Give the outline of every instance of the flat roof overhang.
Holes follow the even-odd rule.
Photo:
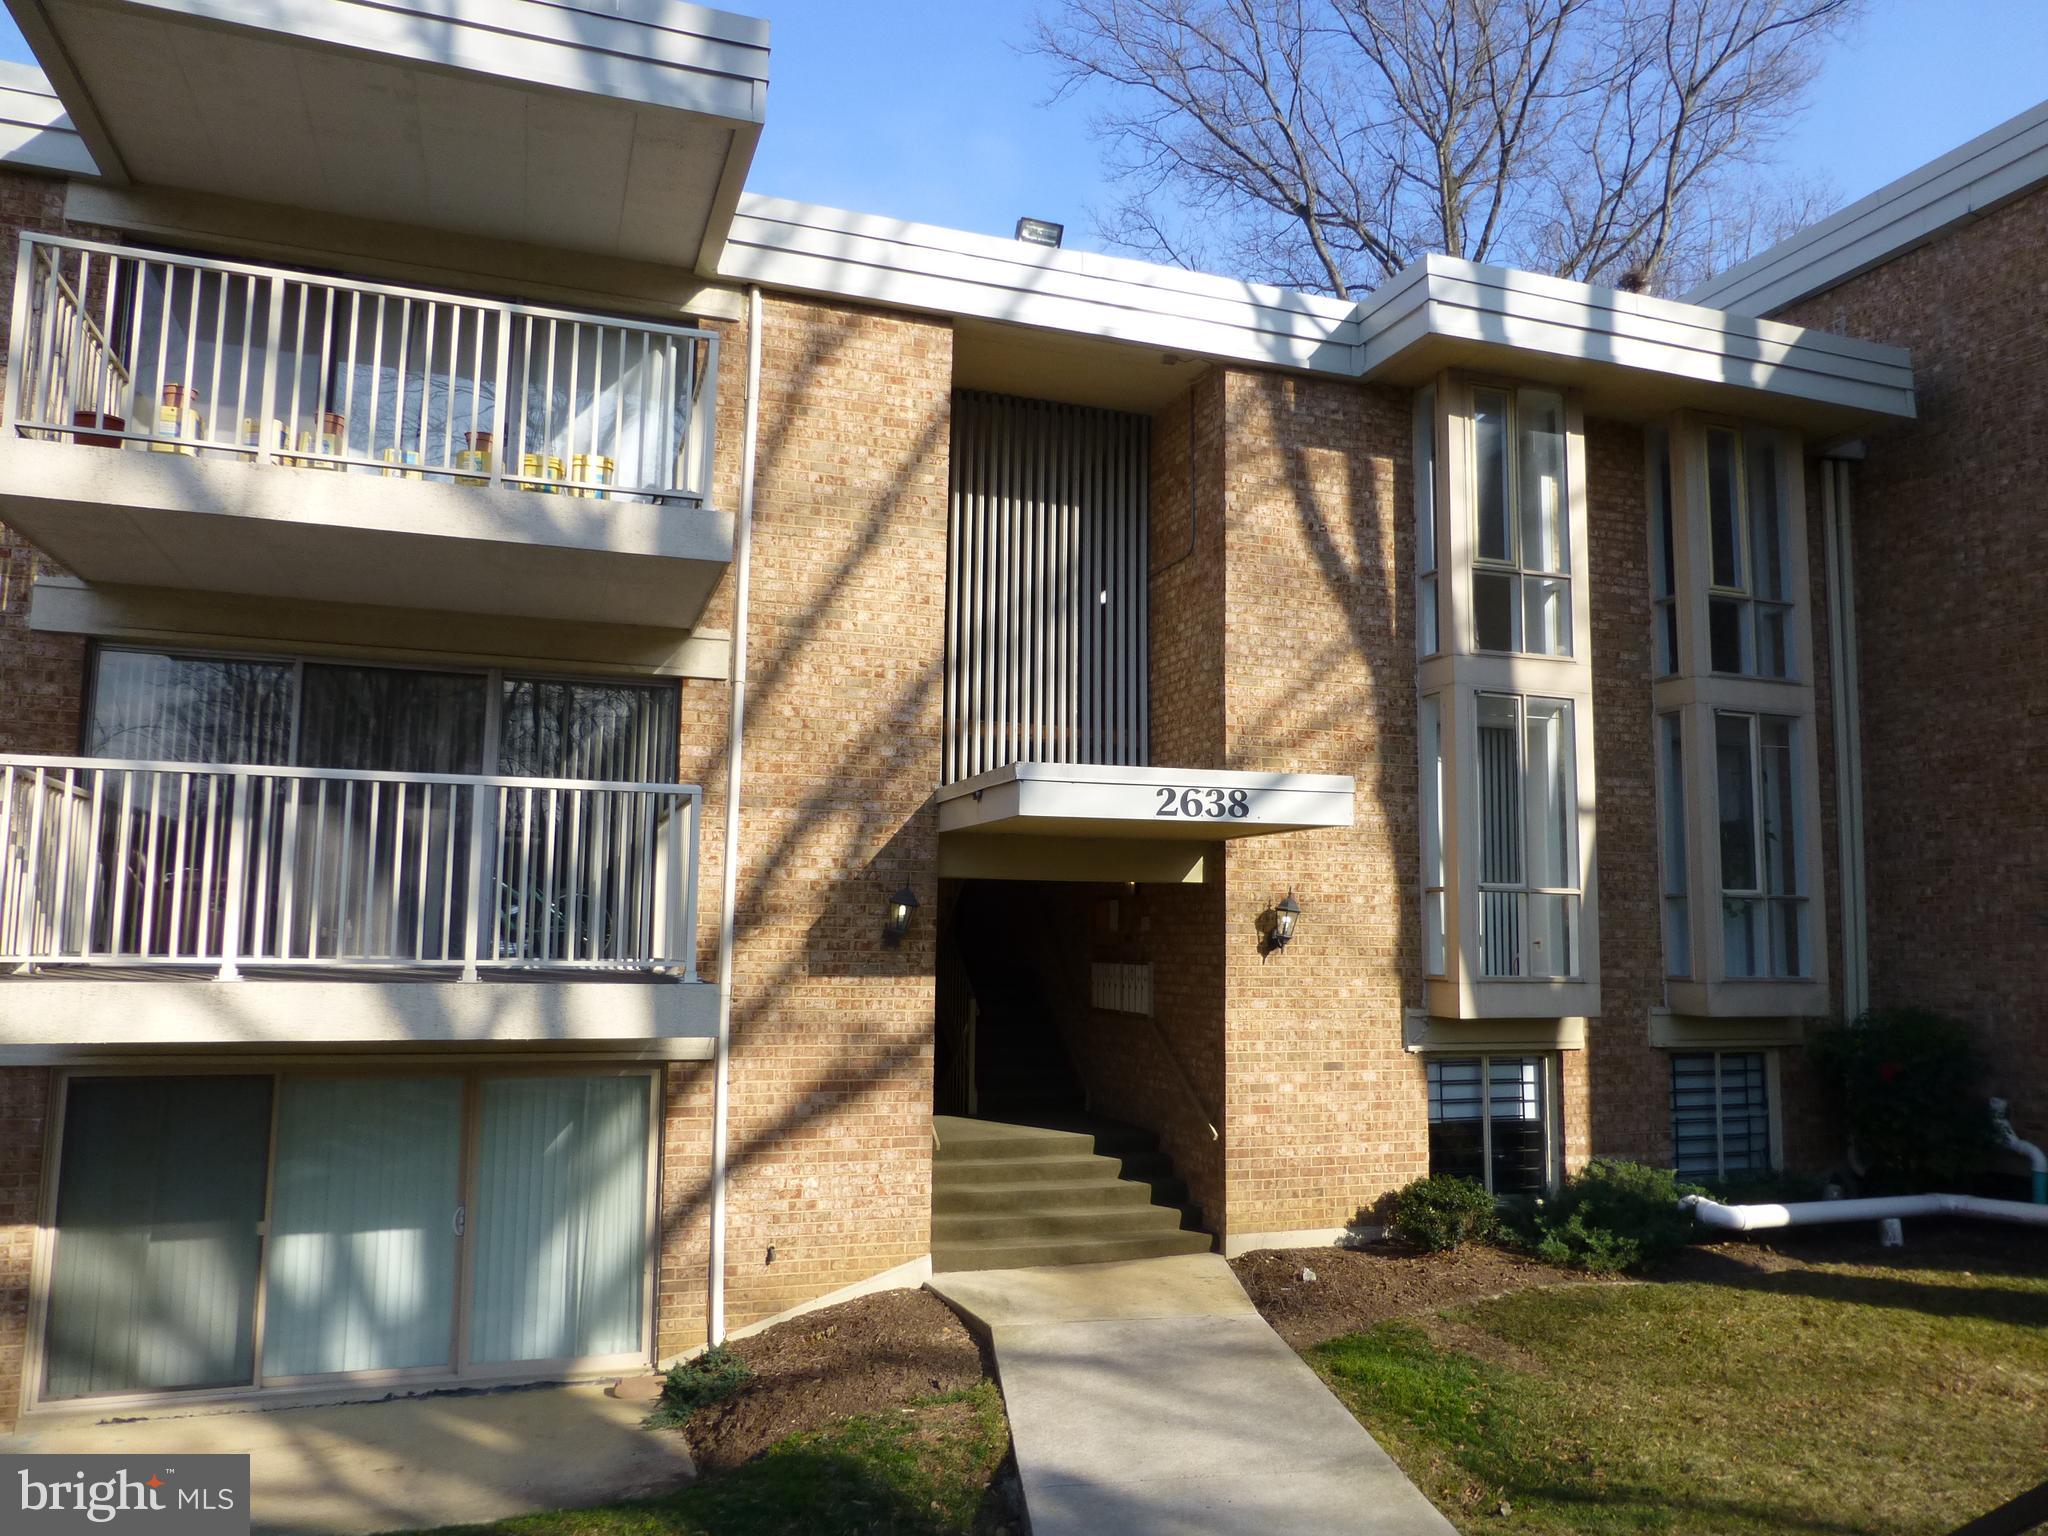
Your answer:
[[[1643,422],[1679,409],[1718,411],[1805,431],[1816,438],[1850,435],[1916,415],[1910,354],[1904,349],[1678,302],[1431,255],[1407,269],[1361,306],[1365,379],[1414,387],[1451,368],[1576,389],[1588,415]]]
[[[732,557],[733,517],[708,508],[613,501],[101,448],[0,438],[0,518],[86,583],[681,630],[693,626]]]
[[[1206,878],[1208,858],[1221,843],[1248,837],[1353,825],[1356,786],[1350,776],[1056,763],[1017,763],[945,786],[938,793],[941,875],[968,877],[1185,883]]]
[[[768,24],[674,0],[398,0],[6,0],[104,179],[155,185],[695,268],[719,259],[766,114]]]

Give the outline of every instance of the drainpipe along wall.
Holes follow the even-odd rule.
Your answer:
[[[747,289],[747,346],[740,498],[734,548],[735,595],[731,641],[726,812],[721,877],[718,1016],[714,1063],[707,1340],[715,1346],[726,1338],[725,1297],[727,1194],[727,1132],[744,728],[747,675],[751,532],[754,506],[762,342],[763,302],[758,285]]]

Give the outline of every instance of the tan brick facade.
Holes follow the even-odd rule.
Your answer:
[[[1868,436],[1868,459],[1852,468],[1871,998],[1874,1006],[1931,1006],[1976,1024],[1992,1061],[1994,1089],[2012,1097],[2023,1135],[2048,1130],[2048,975],[2039,957],[2048,922],[2048,613],[2038,588],[2048,561],[2048,521],[2040,506],[2048,467],[2048,327],[2043,326],[2043,251],[2048,248],[2048,189],[2040,190],[1789,308],[1777,318],[1911,348],[1919,419]]]

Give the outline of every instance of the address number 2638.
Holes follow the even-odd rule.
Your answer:
[[[1176,787],[1158,786],[1153,791],[1158,798],[1154,813],[1159,818],[1210,819],[1241,819],[1247,817],[1250,811],[1248,792],[1243,789],[1226,790],[1216,787]]]

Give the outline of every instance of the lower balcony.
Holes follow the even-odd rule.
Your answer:
[[[8,756],[0,768],[0,1061],[71,1060],[139,1049],[480,1048],[502,1045],[681,1058],[708,1054],[716,1017],[716,988],[697,980],[697,857],[702,791],[695,785]]]

